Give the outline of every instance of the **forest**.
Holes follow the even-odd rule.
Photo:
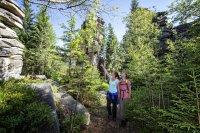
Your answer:
[[[20,7],[24,14],[22,18],[22,28],[10,28],[16,33],[15,39],[24,45],[22,57],[23,64],[19,78],[11,76],[7,79],[2,79],[5,69],[4,60],[9,55],[4,55],[5,47],[10,43],[4,43],[4,38],[10,35],[15,36],[4,32],[4,23],[6,23],[2,14],[5,9],[9,9],[5,0],[0,1],[0,115],[0,133],[52,133],[56,132],[67,133],[166,133],[200,133],[200,79],[200,0],[176,0],[168,5],[169,10],[162,12],[140,6],[140,0],[132,0],[129,13],[122,18],[126,26],[126,30],[122,40],[118,40],[113,25],[104,21],[98,14],[117,12],[117,7],[108,7],[111,9],[106,9],[105,3],[98,0],[91,0],[59,1],[53,0],[49,1],[41,0],[20,0]],[[109,78],[104,73],[101,64],[104,64],[109,73],[115,71],[120,74],[125,70],[131,83],[131,97],[126,105],[125,116],[127,123],[126,127],[121,127],[118,122],[114,122],[107,120],[106,102],[106,93],[109,87]],[[48,84],[51,86],[59,125],[59,129],[55,132],[55,120],[52,116],[52,107],[42,101],[32,86],[34,84]],[[90,114],[90,123],[86,124],[85,114],[78,113],[72,109],[65,109],[62,104],[62,97],[59,99],[54,98],[61,92],[71,96],[76,101],[76,105],[81,104]],[[56,44],[57,38],[52,24],[50,21],[53,12],[49,13],[50,10],[65,11],[67,18],[65,23],[59,24],[63,31],[61,39],[64,44],[61,46]],[[77,14],[84,14],[84,21],[80,27],[77,26],[78,19]]]

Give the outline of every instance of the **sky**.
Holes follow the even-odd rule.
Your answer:
[[[108,4],[111,6],[115,7],[119,7],[119,9],[113,13],[115,14],[101,14],[100,17],[102,17],[104,19],[105,23],[105,25],[108,25],[110,22],[114,29],[114,31],[118,39],[118,41],[121,41],[126,30],[126,25],[123,21],[125,16],[126,17],[130,11],[131,5],[131,1],[133,0],[110,0],[112,1]],[[58,11],[54,10],[50,10],[49,13],[50,17],[50,21],[52,24],[57,37],[57,45],[62,46],[63,43],[59,38],[62,36],[63,30],[60,26],[61,23],[66,23],[69,17],[64,15]],[[139,0],[139,5],[142,7],[149,8],[153,10],[160,11],[164,11],[168,9],[168,6],[175,0]],[[77,28],[80,28],[81,25],[85,19],[80,17],[81,16],[77,16]],[[19,3],[19,0],[16,1]],[[32,7],[35,8],[36,10],[36,7]]]

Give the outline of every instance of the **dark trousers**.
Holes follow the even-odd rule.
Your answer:
[[[117,110],[117,100],[118,96],[117,95],[112,97],[111,95],[107,97],[107,108],[108,114],[113,116],[113,118],[116,118]],[[112,112],[111,109],[111,103],[112,105]]]

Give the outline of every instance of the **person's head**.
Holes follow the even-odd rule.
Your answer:
[[[115,72],[112,72],[111,76],[113,77],[111,78],[119,79],[119,75],[118,72],[114,71]]]
[[[127,73],[123,71],[121,74],[121,78],[122,78],[126,79],[127,77]]]

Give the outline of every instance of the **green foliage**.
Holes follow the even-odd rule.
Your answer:
[[[92,66],[88,67],[85,71],[83,75],[83,79],[82,84],[80,91],[82,96],[81,95],[82,99],[82,102],[86,105],[90,106],[94,106],[95,102],[98,101],[97,96],[98,98],[97,93],[97,89],[100,88],[100,87],[102,83],[100,79],[99,71],[98,71],[96,67]],[[97,105],[98,107],[98,102]]]
[[[150,131],[148,132],[162,132],[162,129],[171,132],[181,133],[190,132],[199,132],[199,97],[198,99],[199,91],[199,77],[194,74],[190,76],[187,75],[193,72],[200,73],[199,60],[199,20],[195,19],[187,33],[191,38],[185,38],[178,34],[174,34],[175,36],[173,42],[168,40],[168,48],[169,52],[164,55],[160,56],[157,55],[157,51],[159,50],[159,46],[156,40],[156,36],[158,36],[159,31],[157,26],[151,24],[151,19],[147,19],[152,15],[142,16],[143,20],[138,18],[146,13],[150,12],[145,9],[138,9],[129,16],[127,23],[128,30],[124,38],[125,49],[127,46],[127,53],[133,53],[127,55],[127,68],[126,68],[133,80],[136,90],[133,95],[133,101],[128,105],[127,118],[131,121],[136,121],[140,122],[139,127],[144,127]],[[197,2],[190,2],[191,6],[186,7],[175,1],[176,9],[172,9],[173,13],[178,13],[174,20],[177,21],[186,22],[186,20],[195,16],[194,11],[199,10],[192,4],[197,4]],[[136,11],[142,10],[145,11],[141,14]],[[186,16],[190,13],[194,16]],[[186,4],[184,0],[181,4]],[[146,29],[144,25],[150,25],[146,27]],[[154,34],[150,32],[155,31]],[[143,26],[142,28],[139,24]],[[137,14],[133,14],[137,12]]]
[[[191,75],[190,77],[192,81],[190,82],[185,82],[177,88],[177,92],[176,94],[172,94],[171,102],[171,106],[166,110],[160,110],[162,119],[159,123],[161,127],[166,128],[171,132],[181,133],[192,132],[200,132],[200,129],[198,123],[198,114],[199,106],[197,102],[199,102],[197,95],[199,95],[199,76],[194,75],[194,72],[192,77]]]
[[[156,14],[152,11],[138,7],[136,2],[135,8],[126,19],[128,29],[124,37],[122,44],[125,54],[125,58],[126,62],[125,69],[132,83],[132,88],[136,91],[133,91],[132,97],[127,106],[126,115],[127,119],[132,122],[133,126],[138,127],[139,132],[152,132],[156,131],[158,132],[162,132],[160,127],[156,126],[159,119],[159,114],[155,111],[161,107],[161,103],[165,99],[160,95],[164,93],[161,83],[162,85],[164,79],[161,80],[161,76],[164,77],[164,71],[160,69],[163,68],[161,65],[162,60],[159,60],[158,55],[158,51],[161,47],[158,40],[158,36],[160,35],[160,31],[157,24],[152,21]],[[166,104],[163,102],[162,107]]]
[[[132,123],[138,130],[139,128],[140,132],[152,132],[156,131],[159,132],[161,130],[158,126],[154,126],[158,124],[157,123],[159,116],[156,110],[158,108],[155,106],[156,107],[152,107],[152,103],[149,101],[152,101],[152,98],[150,93],[149,92],[148,88],[143,87],[138,90],[134,91],[132,95],[133,98],[131,99],[130,100],[126,106],[126,119],[129,121],[134,122]],[[154,90],[155,101],[154,99],[155,105],[158,100],[157,98],[156,100],[156,93]]]
[[[119,63],[119,58],[117,54],[118,50],[118,41],[113,29],[112,25],[110,23],[108,26],[108,34],[106,40],[106,68],[111,71],[113,69],[114,69],[118,70],[119,69],[119,65],[117,68],[117,66]]]
[[[124,37],[123,45],[125,53],[126,65],[125,71],[126,70],[128,74],[130,79],[134,82],[134,86],[132,87],[139,88],[144,85],[147,87],[153,86],[156,82],[155,80],[158,75],[158,71],[159,61],[157,57],[157,51],[159,47],[159,43],[157,37],[160,33],[160,29],[159,31],[158,28],[157,24],[153,23],[152,20],[155,16],[155,13],[145,9],[139,8],[133,12],[126,18],[128,31],[126,33]],[[151,87],[154,88],[156,87]]]
[[[95,17],[93,13],[89,13],[88,18],[84,23],[81,30],[76,30],[75,27],[75,19],[73,15],[69,20],[67,26],[62,26],[65,30],[62,39],[65,44],[64,48],[62,49],[64,54],[63,59],[67,64],[67,68],[66,79],[64,83],[68,85],[66,85],[66,90],[75,98],[82,102],[84,105],[89,106],[94,106],[98,100],[97,97],[97,90],[98,90],[102,89],[99,71],[98,70],[97,68],[93,66],[94,56],[95,52],[101,50],[96,46],[94,44],[96,36],[95,32],[96,28],[96,22]]]
[[[51,108],[47,105],[43,103],[42,103],[37,99],[39,99],[38,95],[36,95],[33,89],[28,87],[24,83],[12,80],[13,81],[8,81],[0,85],[0,127],[1,127],[0,131],[5,132],[41,132],[45,130],[47,128],[52,127],[52,122],[53,122],[51,114]]]
[[[172,16],[173,16],[172,19],[174,23],[176,22],[183,23],[187,23],[189,21],[194,20],[198,20],[200,17],[200,8],[199,10],[200,5],[200,1],[198,0],[175,0],[170,6],[170,10],[169,10]]]
[[[71,114],[68,114],[62,122],[61,125],[61,132],[64,133],[71,133],[71,132],[75,133],[79,133],[81,132],[81,128],[84,124],[85,120],[84,116],[81,114],[73,114],[75,115]]]
[[[139,4],[138,0],[132,0],[131,8],[131,12],[134,12],[139,6]]]
[[[199,132],[200,111],[199,106],[199,77],[196,73],[200,73],[200,43],[199,0],[175,0],[171,6],[170,12],[173,16],[172,22],[178,22],[185,23],[192,20],[195,20],[188,31],[189,38],[185,38],[180,35],[174,33],[175,36],[173,41],[167,40],[168,52],[162,55],[158,54],[161,48],[158,38],[161,32],[158,25],[152,21],[156,16],[155,12],[139,7],[138,0],[133,0],[130,13],[125,19],[127,26],[127,30],[121,43],[118,43],[117,39],[111,24],[109,24],[107,35],[104,28],[99,28],[96,21],[96,10],[88,13],[88,17],[80,30],[76,30],[76,20],[72,13],[66,25],[62,25],[64,32],[62,38],[64,46],[60,48],[55,47],[55,35],[53,31],[52,26],[49,22],[49,18],[46,8],[42,7],[37,15],[33,16],[30,4],[26,1],[24,2],[26,18],[24,20],[24,29],[19,32],[19,39],[26,45],[23,74],[44,74],[48,77],[60,82],[68,93],[88,107],[97,107],[100,105],[105,105],[105,101],[100,98],[98,91],[107,90],[108,84],[100,78],[99,70],[93,65],[95,54],[99,53],[101,58],[104,59],[109,70],[118,70],[125,69],[132,84],[132,97],[127,105],[126,114],[127,119],[136,127],[138,127],[139,132],[163,132],[163,130],[179,133],[194,132]],[[17,83],[30,82],[28,81],[19,80],[14,82],[15,86],[10,82],[4,83],[0,89],[0,132],[20,131],[27,132],[27,131],[34,132],[40,131],[38,124],[43,123],[44,127],[50,123],[49,113],[49,108],[39,102],[36,95],[29,88]],[[75,115],[70,113],[66,116],[62,116],[61,123],[61,132],[79,132],[85,119],[80,115]],[[104,37],[101,48],[96,45],[99,33],[102,33]],[[95,10],[98,3],[94,3]],[[57,92],[55,88],[52,91]],[[47,114],[42,116],[38,114]],[[193,73],[188,76],[192,71]],[[4,116],[9,115],[9,117]]]
[[[59,80],[59,77],[55,75],[60,75],[60,72],[66,71],[61,67],[65,64],[61,61],[61,57],[58,56],[58,50],[55,45],[56,41],[54,40],[56,39],[54,31],[52,26],[49,22],[50,17],[47,14],[47,8],[45,7],[41,7],[39,11],[35,16],[31,8],[31,4],[28,1],[24,0],[24,6],[25,18],[23,22],[24,29],[18,31],[19,40],[25,45],[24,57],[23,74],[28,75],[46,75],[47,77],[51,77],[56,80]]]

